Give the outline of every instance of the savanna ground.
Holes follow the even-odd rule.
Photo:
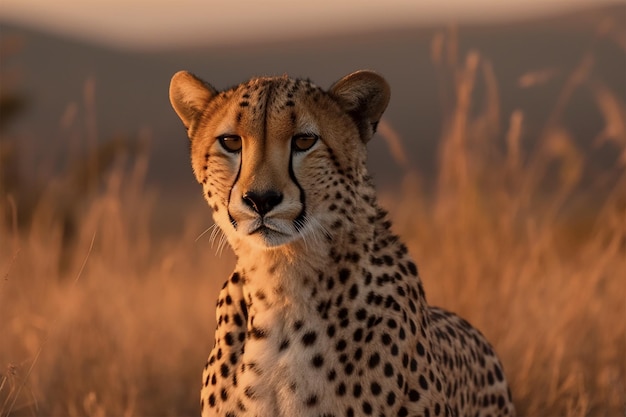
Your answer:
[[[578,68],[571,69],[540,138],[525,137],[525,115],[521,111],[500,115],[495,69],[475,51],[457,61],[454,56],[454,39],[439,35],[433,42],[433,62],[439,69],[447,89],[442,89],[446,118],[440,142],[438,176],[431,188],[417,171],[407,168],[400,193],[382,194],[381,201],[390,211],[394,226],[418,261],[430,303],[458,312],[483,331],[501,355],[520,416],[624,416],[626,393],[626,113],[621,92],[612,92],[593,77],[593,54],[584,55]],[[89,195],[66,191],[77,186],[70,174],[48,182],[27,210],[7,186],[0,191],[0,270],[0,415],[106,416],[198,415],[200,374],[212,341],[215,297],[235,262],[227,248],[218,255],[207,234],[197,239],[209,224],[209,209],[188,214],[183,232],[155,238],[150,224],[158,196],[143,182],[149,157],[141,152],[132,162],[96,172],[102,185]],[[615,157],[603,171],[589,178],[586,155],[572,138],[561,116],[573,91],[585,91],[603,116],[606,124],[588,143],[612,149]],[[384,122],[380,128],[399,164],[405,165],[401,142]],[[486,99],[479,109],[471,103],[478,87]],[[526,74],[528,83],[541,82],[541,74]]]

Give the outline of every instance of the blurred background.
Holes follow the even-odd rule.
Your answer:
[[[170,76],[185,68],[222,90],[257,75],[288,75],[310,79],[324,88],[358,68],[379,71],[391,84],[392,100],[370,149],[369,165],[383,202],[419,264],[430,301],[465,315],[489,337],[503,358],[520,415],[624,415],[626,391],[626,178],[626,5],[622,0],[430,1],[395,0],[377,3],[316,1],[309,4],[274,0],[264,2],[103,0],[79,1],[3,0],[0,4],[0,278],[0,415],[197,415],[200,372],[212,343],[214,300],[234,261],[228,249],[218,252],[205,232],[213,223],[191,171],[186,133],[167,101]]]

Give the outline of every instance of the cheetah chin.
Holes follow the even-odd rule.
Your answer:
[[[387,81],[372,71],[359,71],[348,75],[325,90],[306,80],[283,77],[258,77],[221,92],[186,71],[175,74],[170,85],[170,102],[187,130],[191,151],[191,165],[217,224],[238,258],[233,273],[225,282],[217,300],[215,342],[202,373],[201,404],[202,416],[251,417],[451,416],[515,416],[515,411],[502,364],[486,338],[465,320],[445,310],[428,305],[416,264],[377,202],[375,190],[366,168],[366,148],[391,97]]]

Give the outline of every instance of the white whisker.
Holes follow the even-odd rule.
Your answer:
[[[296,228],[297,232],[301,237],[304,243],[306,251],[307,250],[308,252],[308,243],[306,237],[307,234],[304,232],[306,225],[306,221],[307,221],[306,217],[302,220],[296,220]]]
[[[309,245],[319,245],[324,243],[324,239],[332,236],[330,232],[316,219],[313,217],[303,216],[305,218],[297,223],[297,231],[304,243],[307,250],[309,249]]]
[[[215,223],[207,228],[202,232],[197,237],[194,241],[194,242],[198,242],[203,236],[216,226]]]
[[[217,247],[216,254],[221,257],[223,250],[226,245],[227,242],[226,235],[219,229],[221,233],[220,236],[219,242]]]
[[[210,240],[212,247],[214,244],[215,240],[220,233],[222,232],[221,228],[218,227],[217,224],[214,224],[213,230],[211,234]]]
[[[223,249],[227,242],[226,237],[222,230],[217,224],[213,224],[201,233],[194,241],[197,242],[206,234],[210,231],[210,235],[209,240],[211,247],[216,247],[216,256],[221,256]]]

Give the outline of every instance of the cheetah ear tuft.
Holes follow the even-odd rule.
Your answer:
[[[372,71],[362,70],[350,74],[346,76],[332,85],[329,91],[340,103],[345,110],[351,115],[356,122],[364,143],[370,140],[377,127],[379,121],[388,104],[390,97],[390,87],[383,77]]]
[[[191,125],[201,114],[206,105],[217,92],[212,86],[186,71],[179,71],[171,79],[169,91],[169,96],[171,104],[186,128],[189,129]]]

